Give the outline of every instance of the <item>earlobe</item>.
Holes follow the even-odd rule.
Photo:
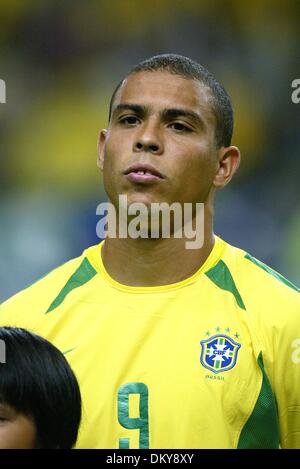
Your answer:
[[[239,166],[241,154],[238,148],[234,146],[229,146],[231,147],[222,148],[221,153],[219,158],[218,169],[214,179],[213,185],[217,188],[221,188],[228,184],[237,170]]]
[[[104,159],[105,147],[107,131],[106,129],[102,129],[100,132],[98,139],[98,152],[97,165],[103,172]]]

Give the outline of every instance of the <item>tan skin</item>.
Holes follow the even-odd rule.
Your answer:
[[[35,425],[31,418],[19,413],[9,405],[5,404],[0,404],[0,449],[35,449],[36,433]]]
[[[204,202],[205,233],[203,246],[199,249],[185,249],[186,238],[134,239],[106,238],[102,252],[103,263],[110,276],[122,284],[133,286],[156,286],[174,283],[189,277],[199,269],[210,253],[214,245],[213,222],[213,203],[216,189],[224,187],[231,179],[238,167],[240,159],[240,153],[237,147],[233,146],[217,148],[215,134],[216,120],[211,108],[209,90],[196,80],[186,78],[163,71],[147,72],[131,74],[123,83],[115,98],[109,128],[101,131],[98,144],[99,153],[98,165],[103,172],[104,187],[111,202],[117,207],[119,194],[127,194],[128,204],[135,202],[142,202],[148,205],[153,202],[181,202]],[[133,163],[149,163],[163,174],[165,178],[149,185],[132,183],[123,173]]]

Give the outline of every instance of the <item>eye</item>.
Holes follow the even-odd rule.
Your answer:
[[[136,124],[139,123],[139,119],[136,116],[132,115],[128,115],[130,116],[125,116],[120,118],[119,121],[119,123],[131,126]]]
[[[192,132],[192,129],[186,125],[182,123],[178,122],[172,122],[169,127],[177,131],[182,132]]]

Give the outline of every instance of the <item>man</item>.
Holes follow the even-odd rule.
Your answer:
[[[197,223],[197,203],[204,206],[203,245],[187,249],[187,236],[184,230],[181,237],[175,234],[175,216],[170,218],[170,237],[163,235],[160,223],[154,237],[122,235],[109,236],[100,244],[89,248],[78,258],[68,262],[32,286],[3,304],[0,310],[1,323],[29,328],[51,340],[65,353],[80,382],[83,404],[83,418],[77,448],[257,448],[300,447],[300,309],[299,290],[280,275],[242,250],[233,247],[213,234],[213,207],[215,191],[229,183],[239,164],[240,152],[231,142],[233,120],[230,99],[222,86],[201,66],[187,58],[171,54],[153,57],[136,66],[118,86],[112,98],[109,128],[100,132],[98,164],[103,172],[104,186],[119,218],[121,212],[120,195],[127,197],[128,207],[138,203],[150,208],[157,203],[192,205],[192,227]]]

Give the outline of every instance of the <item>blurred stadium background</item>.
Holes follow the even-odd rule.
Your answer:
[[[299,22],[300,0],[4,0],[0,1],[0,78],[6,81],[8,102],[0,107],[0,302],[63,262],[80,254],[84,248],[99,241],[96,236],[96,206],[105,199],[100,175],[96,165],[96,143],[99,129],[106,126],[108,103],[114,87],[131,66],[149,56],[159,53],[174,52],[192,57],[211,70],[225,86],[233,100],[235,111],[234,143],[241,147],[243,164],[233,182],[218,195],[215,231],[228,241],[247,250],[296,283],[300,284],[300,199],[299,194],[300,154],[300,107],[291,102],[291,81],[300,76]]]

